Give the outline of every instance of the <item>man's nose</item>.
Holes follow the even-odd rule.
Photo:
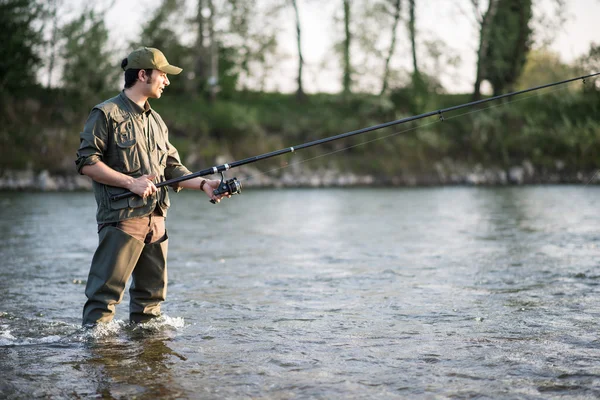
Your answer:
[[[169,86],[170,84],[170,82],[167,76],[165,76],[165,86]]]

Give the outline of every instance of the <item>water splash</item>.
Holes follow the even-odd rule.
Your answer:
[[[90,328],[81,328],[70,337],[75,341],[95,341],[112,338],[118,338],[123,334],[128,335],[132,333],[137,334],[164,332],[171,332],[180,330],[186,325],[183,317],[171,317],[164,315],[144,323],[133,323],[120,320],[113,320],[107,323],[102,323]]]
[[[185,324],[184,318],[180,317],[171,317],[164,315],[157,318],[151,320],[147,322],[133,325],[133,331],[140,331],[138,330],[147,331],[157,332],[164,331],[176,331],[183,328]]]
[[[82,339],[102,339],[110,337],[116,336],[124,330],[128,323],[122,320],[113,320],[107,323],[101,323],[91,328],[83,327],[80,331]]]

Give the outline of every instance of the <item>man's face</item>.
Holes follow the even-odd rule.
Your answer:
[[[153,70],[151,75],[147,76],[145,84],[146,91],[146,95],[150,98],[160,98],[165,87],[169,85],[170,83],[166,73],[159,70]]]

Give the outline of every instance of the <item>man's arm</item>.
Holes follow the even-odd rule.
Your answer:
[[[151,195],[157,191],[156,185],[152,182],[156,177],[152,175],[144,175],[135,179],[111,168],[101,161],[99,161],[94,164],[82,167],[81,172],[97,182],[107,185],[125,188],[134,193],[144,198]],[[220,181],[207,179],[201,177],[197,177],[189,180],[177,183],[180,187],[190,189],[200,190],[200,186],[203,185],[202,190],[213,200],[219,202],[223,196],[215,196],[212,191],[218,188]],[[206,183],[201,185],[205,179]]]
[[[156,177],[153,175],[144,175],[137,178],[133,178],[117,171],[111,168],[102,161],[98,161],[91,165],[86,165],[82,167],[81,172],[97,182],[102,184],[125,188],[134,193],[144,198],[151,195],[157,191],[156,185],[152,182]]]

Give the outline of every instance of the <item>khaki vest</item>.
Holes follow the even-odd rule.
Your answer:
[[[181,165],[177,151],[168,141],[168,129],[158,114],[152,110],[142,113],[134,109],[122,92],[121,94],[94,107],[99,110],[106,116],[108,127],[106,147],[102,159],[106,164],[117,171],[135,178],[148,174],[156,175],[155,183],[190,173],[187,169]],[[97,223],[104,223],[113,222],[150,215],[157,207],[165,217],[170,204],[167,186],[162,187],[153,195],[144,199],[136,195],[116,201],[111,201],[111,196],[126,192],[124,188],[109,186],[93,181],[93,187],[98,207],[97,214]],[[166,168],[169,173],[176,176],[165,177]],[[167,165],[168,161],[173,164],[170,169]]]

